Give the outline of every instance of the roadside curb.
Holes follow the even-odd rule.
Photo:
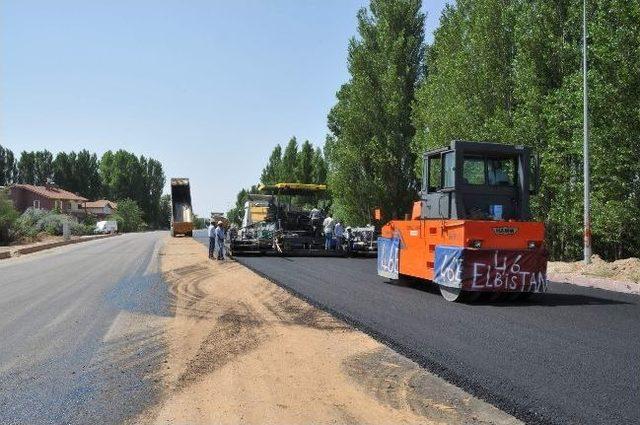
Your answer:
[[[103,235],[93,236],[85,238],[72,239],[68,241],[61,241],[26,247],[18,249],[0,252],[0,260],[17,257],[23,255],[33,253],[58,247],[91,241],[100,239],[104,239],[120,235],[119,233],[117,234]]]

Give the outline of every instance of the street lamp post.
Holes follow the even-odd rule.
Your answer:
[[[584,190],[584,264],[590,264],[592,252],[591,241],[590,202],[590,178],[589,155],[589,136],[588,113],[588,96],[587,73],[587,42],[586,9],[586,0],[583,0],[583,168]]]

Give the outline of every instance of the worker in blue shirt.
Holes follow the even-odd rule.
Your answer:
[[[222,221],[218,221],[217,226],[215,230],[215,238],[217,246],[218,253],[217,260],[224,260],[224,243],[225,233]]]

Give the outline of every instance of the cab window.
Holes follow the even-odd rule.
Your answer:
[[[516,168],[514,159],[488,159],[487,163],[488,181],[488,185],[501,186],[513,186],[515,182],[515,170]]]
[[[486,184],[485,179],[485,163],[484,158],[480,157],[471,157],[465,156],[463,163],[463,181],[465,184],[476,185],[481,185]]]
[[[428,191],[431,192],[436,191],[442,188],[441,182],[442,168],[442,163],[440,155],[429,157],[428,168]]]
[[[443,186],[446,188],[450,188],[455,186],[455,159],[454,152],[448,152],[443,155],[444,163],[444,182]]]

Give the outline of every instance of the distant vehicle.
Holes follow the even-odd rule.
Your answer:
[[[96,226],[94,230],[94,233],[104,234],[115,233],[118,231],[117,221],[100,221],[96,223]]]
[[[181,235],[192,236],[193,232],[193,216],[190,191],[190,184],[188,178],[171,178],[171,203],[172,207],[171,222],[171,236]]]

